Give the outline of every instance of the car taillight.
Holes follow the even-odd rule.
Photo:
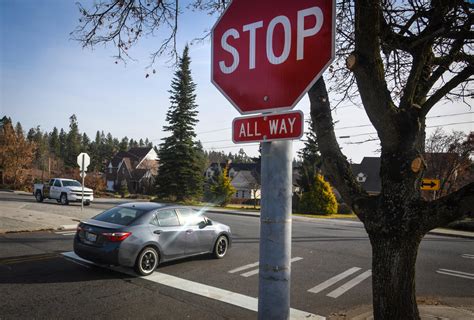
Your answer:
[[[79,225],[78,225],[76,229],[76,233],[78,233],[84,229]]]
[[[106,237],[108,241],[115,242],[119,242],[124,240],[131,235],[131,232],[115,232],[111,233],[102,233],[102,235]]]

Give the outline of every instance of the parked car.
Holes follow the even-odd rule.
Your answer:
[[[70,202],[81,202],[82,198],[83,190],[81,183],[76,180],[59,178],[52,178],[47,185],[43,184],[34,184],[33,194],[38,202],[41,202],[45,199],[55,199],[59,203],[66,205]],[[93,200],[93,190],[84,186],[84,204],[89,205]]]
[[[136,272],[142,275],[152,274],[159,263],[201,254],[212,253],[214,257],[219,259],[224,257],[231,245],[231,231],[229,226],[210,220],[199,212],[188,207],[145,202],[123,204],[107,210],[92,218],[81,222],[78,226],[74,241],[74,252],[82,258],[99,264],[116,265],[135,268]]]

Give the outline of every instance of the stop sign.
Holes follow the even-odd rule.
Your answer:
[[[260,1],[250,0],[233,0],[212,29],[212,82],[238,110],[242,114],[292,109],[334,59],[334,34],[335,0],[300,0],[296,1],[286,0]]]

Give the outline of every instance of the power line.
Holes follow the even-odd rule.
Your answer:
[[[426,117],[426,119],[440,118],[457,116],[462,115],[473,114],[474,112],[465,112],[461,113],[458,113],[441,115]],[[361,125],[357,125],[341,127],[335,128],[335,130],[341,130],[355,128],[368,127],[372,127],[372,124],[365,124]],[[227,127],[227,128],[218,129],[214,130],[199,132],[196,134],[202,134],[211,133],[215,132],[228,130],[232,129],[231,127]],[[306,116],[310,115],[308,113],[304,113],[305,117]]]

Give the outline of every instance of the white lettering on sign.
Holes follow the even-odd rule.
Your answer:
[[[248,122],[246,123],[242,123],[241,126],[240,130],[239,135],[240,138],[245,137],[257,137],[262,135],[258,130],[258,126],[257,122],[254,122],[254,128],[253,132],[251,132],[250,123]]]
[[[298,10],[297,28],[298,32],[297,33],[297,60],[302,60],[304,57],[304,38],[316,35],[320,30],[322,26],[324,20],[322,10],[318,7],[312,7],[310,8],[299,11]],[[304,21],[305,17],[309,16],[312,15],[316,18],[316,24],[312,28],[308,29],[304,29]]]
[[[288,131],[286,122],[287,120],[290,127],[290,133],[293,133],[293,130],[296,119],[296,117],[292,117],[294,118],[282,119],[278,119],[270,120],[269,122],[270,134],[280,134],[285,133],[287,135]]]
[[[228,37],[232,36],[234,39],[238,39],[240,36],[237,30],[235,29],[228,29],[223,35],[221,39],[221,45],[224,50],[230,53],[233,57],[233,63],[228,67],[226,66],[224,61],[219,61],[219,65],[222,72],[226,74],[229,74],[233,72],[238,67],[239,63],[239,54],[236,48],[233,47],[229,44],[227,42]]]
[[[263,21],[259,21],[254,23],[246,25],[243,26],[243,32],[250,31],[249,37],[250,36],[249,42],[250,40],[249,47],[249,69],[254,69],[255,67],[256,36],[256,30],[257,28],[261,28],[263,25]]]
[[[272,19],[267,27],[266,34],[266,45],[265,45],[267,60],[272,64],[279,64],[283,63],[288,59],[291,49],[291,23],[288,17],[281,15]],[[320,30],[324,22],[323,12],[320,8],[315,6],[310,8],[304,9],[297,12],[297,23],[296,60],[300,60],[304,59],[304,44],[305,38],[315,36]],[[232,28],[225,31],[221,39],[221,43],[222,49],[228,52],[232,55],[232,63],[228,67],[224,61],[219,61],[220,70],[225,74],[229,74],[235,71],[239,65],[240,60],[239,51],[228,43],[228,38],[240,39],[240,35],[237,29]],[[256,65],[256,34],[258,29],[263,27],[263,21],[257,21],[243,26],[243,32],[249,32],[249,69],[255,69]],[[282,25],[284,34],[284,45],[281,53],[278,57],[274,52],[273,43],[273,37],[274,31],[277,25]],[[316,20],[315,25],[308,29],[305,29],[305,17],[314,16]]]
[[[285,62],[289,55],[291,46],[291,25],[289,19],[285,16],[278,16],[270,21],[267,31],[266,40],[266,52],[268,61],[273,64],[280,64]],[[284,47],[282,52],[279,57],[276,56],[273,49],[273,33],[275,28],[277,24],[282,24],[284,31]]]

